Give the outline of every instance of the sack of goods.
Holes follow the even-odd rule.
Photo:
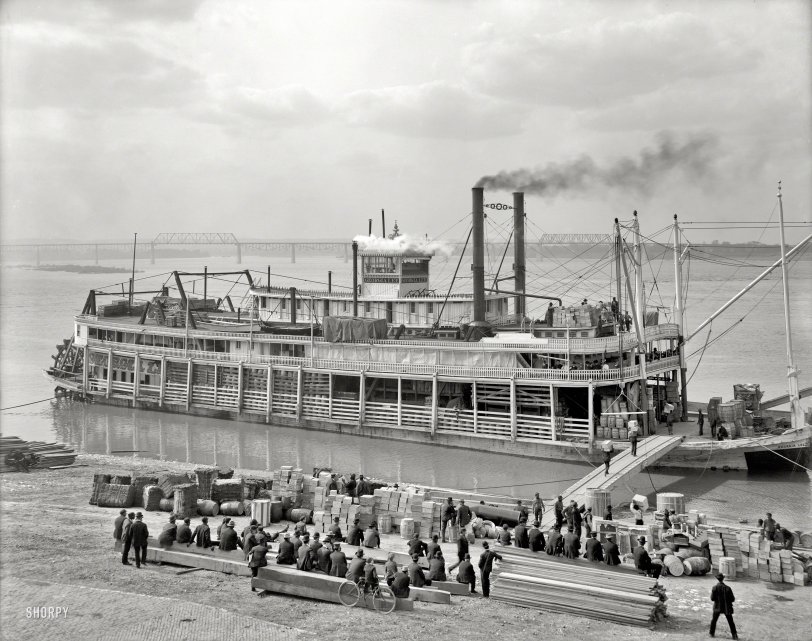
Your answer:
[[[604,440],[602,443],[601,447],[604,452],[611,452],[613,449],[613,442],[610,438],[609,440]]]

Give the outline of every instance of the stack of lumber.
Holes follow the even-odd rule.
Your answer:
[[[74,464],[77,455],[75,451],[66,445],[55,443],[46,443],[37,441],[29,442],[14,436],[0,437],[0,472],[15,471],[15,467],[6,465],[5,461],[7,455],[14,451],[20,451],[24,454],[31,453],[36,455],[39,459],[32,469],[42,469],[65,466]]]
[[[649,626],[666,614],[664,590],[655,580],[624,569],[579,561],[560,559],[513,548],[501,548],[497,551],[504,557],[492,574],[491,599],[528,608],[574,614],[628,625]]]

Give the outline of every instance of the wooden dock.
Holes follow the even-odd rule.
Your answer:
[[[605,466],[601,465],[597,467],[562,493],[565,505],[571,500],[575,500],[579,506],[584,505],[586,498],[586,490],[591,489],[610,490],[631,475],[641,471],[661,458],[677,447],[684,438],[680,436],[673,436],[660,435],[648,437],[639,441],[637,448],[637,456],[633,456],[630,449],[626,449],[612,457],[608,476],[605,472]],[[555,515],[554,510],[550,508],[542,516],[541,525],[542,529],[549,529],[555,523]],[[596,515],[596,517],[602,518],[604,514]]]

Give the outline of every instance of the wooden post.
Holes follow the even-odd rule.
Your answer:
[[[594,414],[593,400],[594,394],[593,382],[591,380],[588,387],[588,418],[589,422],[588,427],[589,430],[588,439],[589,448],[592,449],[594,444],[595,437]]]
[[[187,412],[190,408],[192,399],[192,393],[193,367],[192,360],[190,357],[187,361],[187,381],[186,402],[186,406]]]
[[[555,389],[553,385],[550,385],[550,405],[551,427],[552,427],[551,436],[553,442],[557,441],[556,421],[555,406]]]
[[[215,361],[214,368],[214,392],[213,403],[216,408],[218,399],[218,365]]]
[[[402,426],[402,377],[398,375],[397,382],[397,424],[399,428]]]
[[[511,377],[510,382],[510,412],[511,434],[511,441],[515,443],[517,436],[517,421],[516,398],[516,386],[515,377]]]
[[[432,395],[431,418],[431,433],[433,437],[436,433],[438,418],[438,379],[436,371],[432,378]]]
[[[162,355],[161,360],[160,380],[159,403],[159,407],[163,407],[164,403],[165,396],[166,382],[166,357]]]
[[[333,397],[334,389],[333,391],[334,384],[334,380],[333,373],[329,371],[328,376],[328,419],[332,421],[333,415]]]
[[[86,344],[83,348],[83,367],[82,378],[83,394],[87,397],[88,393],[89,371],[90,366],[89,359],[89,349]]]
[[[134,359],[134,370],[133,389],[133,393],[132,395],[133,401],[137,400],[138,393],[140,385],[140,355],[136,352]]]
[[[108,364],[106,398],[110,397],[112,389],[112,374],[113,370],[112,365],[113,358],[112,349],[108,349]]]
[[[267,395],[266,414],[266,422],[270,422],[270,420],[272,413],[273,391],[273,367],[270,363],[268,366],[267,375],[266,391]]]
[[[238,365],[238,389],[237,410],[238,414],[242,412],[243,400],[243,363],[241,360]]]
[[[366,386],[365,373],[363,370],[360,375],[359,388],[359,426],[363,425],[364,420],[365,408],[365,402]]]
[[[473,380],[472,387],[472,394],[473,416],[473,426],[474,434],[478,434],[478,411],[477,388],[477,382]]]
[[[297,376],[297,403],[296,412],[297,420],[300,420],[302,415],[303,401],[303,374],[304,374],[302,365],[299,365]]]

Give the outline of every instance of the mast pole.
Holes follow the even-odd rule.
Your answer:
[[[639,360],[640,376],[640,398],[639,409],[644,412],[643,417],[643,426],[644,434],[649,434],[648,417],[648,403],[647,374],[645,332],[640,314],[639,305],[635,299],[626,262],[625,255],[621,254],[622,266],[626,279],[627,291],[629,298],[629,303],[634,314],[634,319],[635,329],[638,340],[638,344],[637,348]]]
[[[792,427],[803,427],[803,415],[799,400],[798,373],[794,364],[792,342],[790,312],[789,281],[786,262],[784,220],[781,181],[778,181],[778,191],[777,196],[779,204],[780,238],[781,264],[782,277],[787,359],[788,394],[790,402]]]
[[[133,255],[132,264],[132,276],[130,281],[129,304],[128,312],[130,312],[134,301],[134,285],[135,265],[136,259],[137,237],[137,233],[134,233]]]
[[[621,233],[619,220],[615,217],[615,247],[616,279],[616,298],[618,302],[618,309],[615,321],[618,339],[619,367],[622,373],[623,364],[622,325],[621,317],[622,305],[622,278],[621,255],[622,248],[621,241]]]
[[[687,420],[687,368],[685,359],[684,340],[684,305],[682,295],[683,288],[682,284],[681,255],[681,238],[677,215],[674,213],[674,223],[673,227],[674,235],[673,247],[675,278],[675,298],[674,315],[678,328],[678,350],[681,388],[681,402],[682,410],[680,420],[683,421]]]
[[[645,311],[646,307],[644,286],[643,281],[642,256],[642,249],[640,239],[640,231],[638,215],[636,209],[633,213],[634,252],[635,268],[635,300],[638,310],[638,315],[641,325],[641,330],[645,330]]]

